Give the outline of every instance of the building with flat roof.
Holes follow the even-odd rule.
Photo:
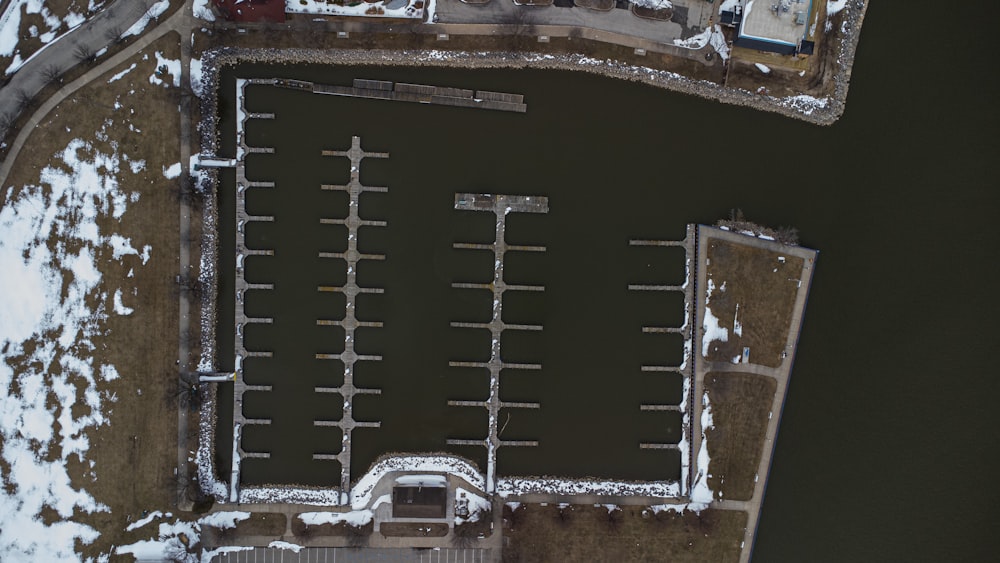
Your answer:
[[[738,35],[734,44],[737,46],[788,55],[800,53],[810,54],[812,45],[806,38],[809,33],[809,25],[812,7],[812,0],[729,0],[720,7],[720,17],[723,24],[738,27]]]

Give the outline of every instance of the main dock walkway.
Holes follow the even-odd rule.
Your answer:
[[[271,386],[252,386],[245,383],[243,369],[243,359],[250,357],[271,357],[271,352],[246,350],[243,328],[248,324],[257,323],[271,324],[273,319],[265,317],[247,317],[244,306],[245,293],[249,290],[272,290],[273,284],[254,284],[246,281],[245,260],[248,256],[273,256],[273,250],[248,248],[246,243],[245,228],[248,223],[257,221],[270,222],[274,220],[273,216],[261,216],[248,214],[246,207],[246,190],[250,188],[273,188],[274,183],[248,181],[246,174],[246,155],[257,153],[273,153],[273,148],[248,146],[245,135],[246,123],[252,119],[272,119],[275,115],[248,113],[245,109],[245,91],[247,85],[261,82],[255,79],[237,79],[236,122],[236,208],[235,217],[237,225],[235,247],[236,261],[235,290],[235,357],[233,427],[232,475],[229,494],[229,502],[237,502],[239,495],[240,469],[242,460],[248,458],[268,458],[269,454],[265,452],[249,452],[244,450],[242,444],[242,430],[248,424],[271,424],[271,419],[249,419],[244,416],[242,407],[244,394],[248,391],[271,391]]]
[[[322,156],[348,157],[350,164],[350,182],[346,185],[323,184],[320,189],[346,191],[349,196],[349,213],[346,219],[321,219],[322,224],[345,225],[348,230],[348,242],[347,251],[340,253],[321,252],[319,257],[345,260],[347,265],[347,280],[343,287],[319,286],[318,292],[340,292],[346,297],[345,316],[342,320],[317,320],[317,326],[338,326],[344,329],[344,351],[338,354],[317,354],[315,358],[325,360],[340,360],[344,366],[344,381],[340,387],[316,387],[316,392],[340,394],[343,399],[343,412],[340,421],[318,420],[313,423],[317,426],[335,426],[342,430],[342,443],[337,454],[314,454],[313,458],[319,460],[335,460],[339,462],[341,471],[340,485],[341,503],[348,504],[350,497],[351,455],[351,439],[354,428],[376,428],[380,426],[380,422],[356,421],[353,416],[353,399],[356,394],[381,394],[381,389],[358,388],[354,384],[354,367],[358,361],[379,361],[383,358],[378,355],[363,355],[356,353],[354,346],[356,329],[360,327],[382,328],[382,322],[359,321],[356,315],[356,300],[360,293],[383,293],[384,289],[363,287],[357,284],[357,266],[360,260],[384,260],[385,256],[381,254],[361,254],[358,249],[358,231],[361,226],[385,226],[387,222],[362,219],[359,212],[361,194],[365,192],[388,192],[388,187],[363,186],[360,181],[360,169],[363,158],[388,158],[388,153],[364,151],[361,147],[361,138],[353,135],[351,147],[347,151],[323,150]]]
[[[490,244],[454,243],[456,249],[488,250],[494,253],[494,274],[492,283],[452,283],[453,288],[490,290],[493,294],[492,320],[487,323],[475,323],[453,322],[452,327],[469,328],[488,328],[492,334],[491,355],[488,362],[449,361],[451,367],[487,368],[490,373],[490,392],[487,401],[448,401],[451,406],[485,407],[489,413],[488,436],[483,440],[470,440],[448,439],[448,445],[484,445],[487,449],[486,493],[495,493],[497,449],[502,446],[536,446],[539,442],[530,440],[500,440],[497,417],[501,408],[540,408],[539,403],[515,402],[502,402],[499,393],[501,370],[509,369],[541,370],[541,364],[503,362],[501,355],[501,338],[504,330],[518,330],[541,331],[542,325],[514,324],[505,323],[502,318],[504,292],[509,291],[544,291],[544,286],[507,284],[504,279],[504,259],[506,251],[519,251],[540,252],[545,251],[545,246],[530,246],[508,245],[505,240],[507,214],[516,212],[525,213],[548,213],[548,201],[547,197],[460,193],[455,195],[455,209],[492,212],[496,215],[495,242]]]
[[[679,241],[663,240],[633,239],[629,241],[629,246],[644,247],[681,247],[685,249],[686,259],[686,272],[684,285],[648,284],[628,284],[628,291],[680,292],[684,294],[685,314],[683,325],[679,327],[655,326],[642,326],[641,331],[645,334],[680,334],[686,340],[684,358],[680,366],[658,365],[641,365],[641,372],[672,372],[680,374],[685,380],[684,388],[690,390],[693,377],[693,362],[690,356],[694,327],[692,321],[695,317],[694,291],[695,285],[691,265],[695,263],[697,242],[697,227],[690,223],[686,229],[686,237]],[[669,412],[682,412],[682,434],[684,438],[680,444],[643,442],[639,444],[640,449],[668,449],[679,450],[681,455],[681,495],[687,495],[692,485],[691,461],[694,457],[692,452],[693,444],[691,429],[692,398],[690,393],[684,393],[681,405],[649,404],[640,405],[640,411]]]
[[[354,79],[351,86],[317,84],[307,81],[288,79],[273,79],[272,83],[278,87],[311,92],[317,94],[398,101],[525,113],[527,108],[523,101],[523,95],[508,93],[435,86],[363,79]]]

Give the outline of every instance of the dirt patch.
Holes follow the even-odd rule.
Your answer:
[[[706,356],[709,360],[730,362],[743,355],[745,348],[749,348],[749,363],[778,368],[783,361],[787,337],[804,263],[800,258],[761,248],[710,238],[707,242],[707,281],[713,287],[708,305],[719,326],[728,332],[728,341],[715,340],[709,344]]]
[[[506,540],[503,555],[504,562],[540,562],[563,561],[571,562],[608,561],[738,562],[748,514],[739,511],[703,510],[699,515],[692,512],[675,513],[665,511],[657,514],[645,507],[626,507],[610,512],[604,506],[578,505],[565,506],[528,504],[522,505],[516,510],[505,509],[504,529]]]
[[[202,541],[207,545],[225,545],[240,544],[240,538],[251,536],[263,536],[278,539],[283,536],[286,530],[287,519],[283,513],[252,513],[248,519],[238,522],[236,526],[227,528],[208,526],[202,526]]]
[[[335,524],[328,523],[316,525],[306,525],[299,516],[292,518],[292,523],[291,527],[293,534],[303,540],[307,540],[312,537],[333,536],[347,537],[362,536],[369,536],[373,533],[374,527],[374,523],[370,521],[362,527],[355,526],[342,522]]]
[[[711,459],[709,485],[719,499],[734,500],[749,500],[753,494],[763,444],[777,383],[772,377],[741,373],[708,373],[705,377],[705,383],[711,406],[714,427],[706,430],[709,455]]]

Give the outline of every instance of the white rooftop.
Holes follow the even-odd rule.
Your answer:
[[[798,45],[800,40],[806,35],[812,0],[747,0],[744,6],[739,36],[792,45]]]

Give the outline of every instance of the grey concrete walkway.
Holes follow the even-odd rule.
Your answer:
[[[704,391],[704,378],[706,373],[713,371],[752,373],[775,378],[777,385],[771,408],[772,415],[768,422],[761,457],[757,471],[757,483],[750,501],[716,501],[711,504],[716,508],[748,511],[748,519],[740,562],[748,563],[751,557],[771,463],[796,347],[801,329],[803,315],[812,277],[813,265],[818,253],[808,248],[786,246],[779,243],[706,226],[698,226],[698,265],[706,264],[709,241],[713,239],[751,245],[802,258],[804,263],[786,342],[787,356],[778,368],[744,363],[736,364],[702,361],[700,344],[702,340],[705,309],[704,289],[707,285],[706,267],[699,267],[697,274],[697,319],[695,335],[695,370],[693,432],[700,445],[702,404],[700,399]]]

